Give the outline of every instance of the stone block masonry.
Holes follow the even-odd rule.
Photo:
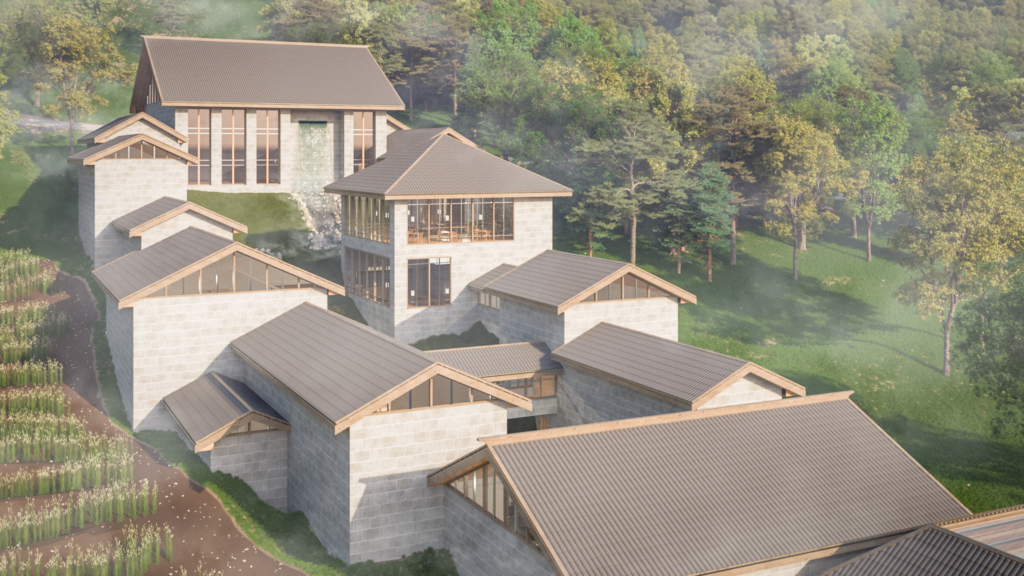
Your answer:
[[[551,427],[572,426],[632,418],[651,416],[688,411],[687,407],[640,392],[616,383],[569,366],[564,366],[564,372],[558,383],[558,413],[549,419]]]
[[[105,295],[106,315],[106,334],[110,348],[118,387],[127,415],[133,414],[134,357],[133,308],[118,309],[116,303]]]
[[[349,482],[351,519],[350,562],[394,560],[429,547],[440,548],[444,546],[444,504],[443,487],[427,487],[427,474],[457,459],[481,445],[478,438],[505,434],[507,430],[507,411],[503,404],[482,402],[472,404],[378,414],[361,419],[349,430],[351,453]]]
[[[499,313],[499,340],[502,344],[543,341],[553,350],[564,343],[564,324],[565,316],[534,306],[505,299],[501,301]]]
[[[242,362],[229,348],[231,341],[304,302],[327,308],[327,295],[313,289],[304,289],[150,298],[145,298],[136,302],[133,309],[133,362],[131,367],[118,367],[115,357],[115,369],[131,371],[130,397],[124,398],[134,430],[145,429],[175,430],[175,423],[160,402],[163,397],[189,383],[206,372],[215,371],[236,379],[243,378]]]
[[[762,402],[783,399],[783,389],[757,376],[748,374],[719,393],[699,408],[699,410]]]
[[[444,546],[452,553],[459,576],[552,576],[556,574],[548,561],[539,551],[525,543],[508,530],[453,490],[443,487],[444,506]]]
[[[674,341],[678,341],[679,335],[678,326],[679,304],[671,298],[653,298],[580,303],[564,312],[565,324],[564,340],[559,345],[571,341],[591,328],[602,322],[620,326]],[[549,342],[549,346],[554,349],[556,345]]]
[[[250,365],[246,364],[244,380],[250,388],[282,415],[292,425],[288,440],[288,472],[287,511],[304,511],[315,534],[331,555],[350,564],[349,543],[349,430],[335,436],[333,427],[316,417],[307,409]]]
[[[186,201],[187,164],[179,159],[107,159],[99,160],[94,166],[83,166],[79,171],[79,233],[85,250],[97,268],[123,255],[124,237],[110,222],[164,196]]]
[[[287,511],[288,495],[288,431],[266,431],[226,436],[217,442],[205,461],[212,471],[218,471],[237,476],[248,484],[263,501],[280,510]]]

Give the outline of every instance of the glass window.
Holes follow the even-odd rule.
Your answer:
[[[257,184],[280,184],[280,137],[279,110],[256,110],[256,127],[257,131],[256,140]]]
[[[386,305],[390,306],[390,258],[357,250],[346,248],[345,253],[345,268],[344,275],[347,294],[356,295]]]
[[[197,271],[187,276],[183,280],[183,295],[193,295],[199,293],[199,289],[200,271]]]
[[[375,131],[374,112],[353,112],[353,137],[354,171],[357,172],[375,163]]]
[[[203,268],[201,275],[201,293],[232,292],[233,254],[226,257]]]
[[[452,480],[447,486],[467,499],[523,540],[539,550],[539,542],[530,527],[525,514],[515,503],[506,489],[499,474],[489,462],[484,465]]]
[[[390,410],[405,410],[409,409],[411,405],[410,403],[411,397],[410,393],[405,393],[391,401],[390,406]]]
[[[493,515],[498,522],[504,523],[507,512],[507,505],[506,503],[508,499],[506,495],[503,483],[499,474],[494,474],[494,511]]]
[[[474,503],[482,508],[486,509],[486,487],[484,469],[480,468],[475,471],[474,476]]]
[[[467,403],[471,401],[470,396],[470,388],[462,384],[452,381],[452,404]]]
[[[390,219],[392,208],[392,203],[379,197],[366,197],[347,195],[343,195],[342,199],[344,210],[344,234],[386,243],[390,243]]]
[[[617,280],[615,280],[584,298],[581,302],[588,302],[612,300],[664,297],[672,297],[666,292],[656,288],[632,274],[628,274]]]
[[[199,164],[189,164],[189,184],[197,185],[210,184],[211,161],[210,128],[210,109],[188,109],[188,153],[199,158]]]
[[[429,264],[430,306],[439,306],[451,304],[450,283],[450,258],[431,258]]]
[[[221,111],[222,133],[222,184],[245,184],[245,110],[238,110],[225,109]]]
[[[183,281],[179,280],[168,285],[166,291],[166,296],[177,296],[183,294]]]
[[[511,197],[497,199],[438,199],[409,201],[408,244],[426,243],[513,240],[514,201]]]
[[[411,394],[410,407],[413,409],[430,407],[431,403],[430,379],[411,390]]]
[[[449,379],[442,376],[436,376],[432,378],[433,384],[433,406],[442,406],[452,404],[452,388],[453,382]]]

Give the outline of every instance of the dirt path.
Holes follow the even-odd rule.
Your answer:
[[[146,480],[159,486],[159,511],[144,518],[140,517],[131,522],[140,526],[145,524],[170,525],[174,538],[174,563],[163,560],[146,572],[147,576],[179,576],[182,566],[191,574],[196,572],[201,561],[204,570],[218,570],[226,574],[246,574],[302,576],[303,572],[282,563],[261,550],[243,534],[217,498],[202,486],[190,480],[185,473],[156,458],[135,440],[134,465],[134,481]],[[97,406],[102,407],[92,348],[92,325],[99,316],[91,293],[84,279],[61,274],[56,283],[68,294],[45,297],[58,300],[57,309],[69,315],[69,329],[66,335],[54,341],[54,355],[64,366],[65,392],[71,403],[70,412],[84,418],[88,432],[129,436],[114,424]],[[104,542],[112,545],[115,538],[122,539],[127,522],[90,525],[69,535],[34,544],[23,549],[43,554],[44,562],[55,552],[65,556],[70,545],[84,549],[91,545]],[[23,510],[30,499],[38,510],[54,498],[67,499],[68,493],[64,494],[0,500],[0,517]],[[21,465],[2,465],[0,473],[12,473],[19,467],[30,469],[53,465],[48,463],[29,463]],[[42,299],[43,295],[36,293],[34,299]]]
[[[37,134],[43,131],[64,130],[69,130],[69,121],[56,120],[43,117],[22,114],[17,125],[26,128],[32,133]],[[97,124],[75,122],[75,129],[90,132],[99,128],[103,125]]]

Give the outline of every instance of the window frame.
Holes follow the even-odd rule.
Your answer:
[[[425,308],[451,306],[453,302],[452,283],[452,271],[453,265],[451,257],[439,257],[430,256],[421,258],[409,258],[406,265],[407,275],[406,308]],[[431,276],[431,266],[434,266],[432,260],[447,260],[448,272],[448,303],[443,303],[433,304],[433,298]],[[409,293],[412,288],[412,283],[411,279],[412,275],[410,267],[413,262],[418,262],[420,261],[426,261],[427,277],[426,281],[427,291],[426,298],[427,304],[423,305],[414,305],[410,303],[410,298],[416,297]],[[437,266],[443,266],[444,264],[438,263]]]
[[[281,184],[281,131],[280,110],[276,109],[255,109],[256,119],[256,184]],[[272,129],[270,118],[272,112],[274,116],[274,126]],[[261,118],[265,125],[262,131],[259,126]],[[272,138],[276,138],[273,149],[271,149]],[[261,138],[263,139],[261,147]]]
[[[406,201],[406,245],[484,242],[515,241],[515,197],[478,197],[476,198],[428,198]],[[508,226],[504,225],[506,214],[502,213],[501,221],[503,224],[499,234],[494,224],[498,221],[496,207],[500,205],[509,207],[510,222]],[[484,219],[485,214],[479,211],[479,205],[489,204],[491,215],[489,220]],[[456,212],[460,212],[460,221],[456,227]],[[466,210],[468,205],[470,214],[467,221]],[[477,220],[484,223],[477,225]],[[436,214],[437,221],[432,220]]]
[[[236,251],[219,259],[207,263],[189,274],[166,285],[151,294],[144,296],[141,300],[156,298],[166,298],[186,296],[213,296],[225,294],[237,294],[259,292],[269,292],[285,290],[298,290],[311,289],[327,294],[327,290],[271,264],[267,264],[248,255]],[[251,289],[245,290],[237,290],[238,272],[238,255],[260,263],[264,265],[264,288],[255,290]],[[216,291],[204,291],[203,272],[211,267],[216,265],[230,257],[232,264],[229,276],[231,285],[231,290],[221,290],[219,281],[220,273],[218,266],[218,279]],[[286,274],[296,278],[295,286],[290,286],[274,288],[270,286],[270,275],[272,269],[279,270],[282,274],[282,278]],[[196,275],[196,292],[185,292],[184,282]],[[182,284],[182,292],[170,293],[171,289],[176,284]]]
[[[390,307],[393,301],[393,265],[390,257],[345,246],[345,265],[343,273],[345,278],[346,292],[349,296],[355,295],[375,303]],[[375,288],[372,292],[366,289],[364,283],[352,281],[353,275],[358,281],[361,273],[367,274],[367,279],[372,272],[378,272],[382,274],[383,286],[378,288],[374,283]],[[370,269],[377,267],[376,263],[363,266],[364,257],[381,260],[380,265],[384,270],[376,271]],[[358,260],[358,264],[353,264],[354,260]],[[383,295],[383,299],[378,296]]]
[[[247,168],[246,159],[247,146],[246,137],[246,109],[220,108],[221,118],[221,185],[228,185],[233,186],[246,184],[246,172]],[[225,115],[230,113],[231,121],[231,127],[226,129],[224,123]],[[239,150],[237,143],[239,136],[241,140],[241,157],[237,157]],[[241,116],[240,135],[238,131],[237,117]],[[225,181],[225,173],[230,173],[230,181]],[[225,137],[230,135],[230,147],[226,147],[228,142]],[[230,152],[229,157],[224,156]],[[241,173],[240,182],[238,177]]]
[[[445,488],[451,490],[489,518],[505,528],[509,532],[543,556],[543,547],[534,527],[524,512],[524,508],[510,489],[509,484],[499,470],[488,458],[484,463],[469,470],[448,482],[444,483]],[[493,512],[477,503],[474,498],[468,495],[470,480],[476,481],[477,471],[483,471],[483,497],[485,504],[489,503],[493,505]],[[502,487],[502,504],[504,519],[499,521],[496,513],[498,509],[496,490],[488,491],[488,486],[496,486],[500,479]],[[520,534],[517,525],[520,518],[524,521],[524,534]],[[487,483],[487,468],[491,468],[493,483]],[[461,482],[462,490],[455,486]],[[486,501],[490,495],[490,502]]]
[[[188,153],[199,159],[199,164],[189,163],[188,180],[188,185],[210,185],[212,176],[212,127],[211,123],[213,114],[212,109],[206,108],[188,108],[186,112],[186,116],[188,144]],[[204,111],[206,116],[206,126],[203,126]],[[192,125],[194,111],[196,124]]]
[[[376,163],[376,113],[373,111],[353,111],[352,115],[353,121],[353,127],[352,131],[353,137],[353,174],[365,169]],[[369,146],[366,145],[367,132],[366,120],[368,114],[370,119],[369,136]],[[356,116],[360,117],[358,132],[356,126]],[[359,147],[357,147],[357,138],[359,141]],[[369,162],[367,157],[369,154]]]

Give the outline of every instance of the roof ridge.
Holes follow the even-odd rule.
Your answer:
[[[611,323],[607,321],[602,321],[587,331],[588,332],[601,325],[607,325],[614,328],[630,331],[639,335],[665,341],[672,344],[676,344],[707,353],[749,364],[757,364],[752,361],[729,355],[697,346],[684,342],[658,336],[636,329]],[[572,341],[563,344],[563,346],[569,345]],[[578,338],[587,333],[585,332],[576,338]],[[553,355],[556,352],[552,351]]]
[[[429,139],[429,145],[420,152],[418,156],[394,181],[383,193],[385,196],[395,188],[430,151],[436,145],[444,139],[434,137],[436,138]],[[413,151],[412,147],[398,153],[400,155],[407,151]]]
[[[489,152],[478,146],[470,146],[460,142],[458,143],[463,144],[471,149],[488,155],[489,156],[516,168],[517,169],[527,172],[572,192],[574,191],[571,188],[523,167],[513,163],[499,156],[492,154]]]
[[[265,40],[243,39],[210,38],[175,36],[151,35],[140,35],[145,40],[153,39],[164,40],[187,41],[216,42],[233,43],[277,44],[282,45],[300,45],[351,49],[360,48],[370,51],[368,45],[304,42]]]
[[[225,390],[245,408],[251,412],[255,411],[251,405],[237,394],[223,379],[226,377],[214,371],[209,372],[209,373],[219,386]]]
[[[848,400],[854,391],[843,391],[777,400],[702,410],[693,410],[661,415],[619,420],[514,434],[510,435],[477,439],[489,446],[496,446],[565,437],[572,437],[590,434],[637,428],[724,416],[776,410],[837,401]]]
[[[482,349],[486,348],[491,349],[499,347],[503,347],[541,344],[546,346],[546,342],[542,341],[533,341],[529,342],[522,342],[502,343],[491,345],[485,345],[457,348],[439,349],[426,351],[422,351],[428,354],[434,352],[443,352],[458,351]]]
[[[398,340],[359,322],[328,309],[320,307],[307,301],[303,301],[299,306],[306,305],[311,307],[320,312],[326,312],[331,315],[335,316],[351,324],[355,327],[369,333],[379,340],[382,340],[399,345],[418,354],[425,360],[436,364],[437,360],[426,355],[426,353],[404,342]]]
[[[955,518],[936,523],[936,525],[941,527],[990,518],[995,518],[1001,515],[1016,512],[1024,512],[1024,504],[1012,506],[969,515]]]

